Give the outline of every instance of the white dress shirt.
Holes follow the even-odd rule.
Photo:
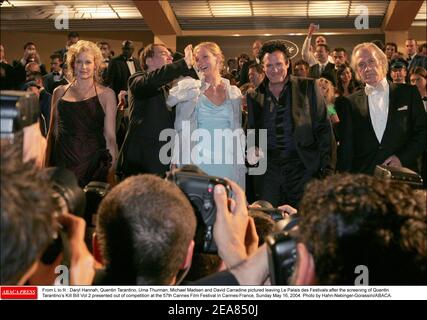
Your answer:
[[[126,62],[130,72],[130,75],[133,75],[136,71],[133,59],[131,60],[127,60]]]
[[[389,108],[389,85],[385,77],[377,86],[378,87],[373,87],[367,84],[365,88],[365,91],[368,96],[369,111],[373,128],[375,132],[378,141],[381,143],[386,126]]]

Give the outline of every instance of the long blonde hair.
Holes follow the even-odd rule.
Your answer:
[[[326,89],[326,94],[322,97],[324,97],[327,104],[333,104],[335,100],[335,89],[332,83],[332,82],[325,78],[321,78],[317,81],[319,81],[319,86],[326,86],[327,90]]]
[[[101,77],[102,69],[106,67],[103,62],[103,58],[101,50],[98,47],[94,42],[82,40],[79,40],[75,45],[70,46],[67,52],[67,57],[66,61],[67,65],[67,69],[66,74],[68,79],[72,82],[75,80],[75,76],[74,72],[75,62],[78,55],[83,52],[87,52],[91,53],[94,57],[94,63],[95,67],[94,74],[94,79],[97,83],[101,81]]]

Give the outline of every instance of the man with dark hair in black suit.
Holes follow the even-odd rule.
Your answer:
[[[57,53],[50,56],[50,58],[51,72],[46,75],[43,77],[44,87],[47,92],[51,94],[52,94],[55,88],[61,85],[67,84],[69,82],[65,79],[64,74],[62,68],[63,63],[63,59],[61,55]]]
[[[374,172],[375,166],[381,164],[398,167],[406,167],[417,171],[417,160],[422,154],[426,148],[426,116],[421,98],[416,87],[404,84],[397,84],[389,83],[386,78],[388,64],[387,57],[377,46],[371,43],[362,43],[354,48],[352,56],[352,64],[358,76],[366,85],[365,89],[352,94],[345,99],[339,115],[342,124],[343,132],[340,143],[341,155],[338,160],[338,170],[370,174]]]
[[[115,92],[116,96],[123,90],[127,91],[128,87],[128,78],[136,72],[142,71],[141,66],[137,58],[132,57],[134,50],[134,45],[132,41],[127,40],[122,43],[122,53],[118,56],[111,59],[108,66],[107,79],[108,84]]]
[[[418,48],[417,41],[413,39],[407,39],[405,43],[408,59],[407,57],[408,65],[408,70],[414,69],[415,67],[420,66],[426,69],[427,69],[427,57],[424,56],[418,53]]]
[[[45,65],[41,63],[40,57],[36,49],[36,45],[32,42],[27,42],[24,46],[24,53],[22,59],[13,61],[13,68],[12,73],[16,89],[21,89],[23,84],[27,81],[26,78],[27,65],[30,64],[39,66],[37,71],[42,73],[42,75],[48,74],[47,73]]]
[[[249,124],[247,128],[259,130],[267,129],[267,150],[261,150],[264,154],[267,153],[267,170],[264,176],[261,199],[269,201],[274,206],[286,203],[296,208],[303,193],[305,184],[314,177],[321,177],[334,171],[335,161],[335,143],[330,123],[327,116],[325,102],[320,94],[315,81],[311,79],[295,78],[289,75],[288,71],[290,60],[286,45],[280,39],[264,42],[259,55],[266,77],[256,90],[247,94]],[[248,150],[248,155],[254,151]]]
[[[329,79],[333,79],[332,83],[336,86],[335,64],[329,62],[328,60],[330,49],[326,44],[317,44],[315,51],[315,56],[318,61],[318,63],[310,67],[310,71],[309,73],[310,77],[317,79],[325,76]]]
[[[43,83],[43,79],[41,73],[37,72],[33,72],[28,76],[29,81],[25,83],[23,89],[27,91],[34,92],[37,96],[39,101],[40,109],[40,127],[42,133],[46,138],[50,122],[51,106],[51,101],[52,95],[44,88]]]
[[[240,87],[241,86],[248,82],[249,82],[249,66],[253,65],[254,64],[258,64],[261,62],[258,57],[260,50],[262,46],[262,41],[260,40],[255,40],[252,45],[252,53],[254,58],[244,63],[240,72],[239,78],[237,79]]]
[[[124,142],[119,154],[116,173],[121,178],[142,173],[149,173],[163,176],[169,169],[169,165],[161,162],[159,158],[159,151],[166,142],[158,140],[162,129],[174,129],[174,113],[167,108],[165,95],[168,89],[167,85],[181,76],[190,75],[192,70],[192,50],[190,45],[185,50],[185,58],[173,63],[171,52],[162,44],[151,44],[146,47],[141,55],[141,60],[145,71],[137,72],[129,78],[129,84],[128,97],[130,112],[130,121]]]

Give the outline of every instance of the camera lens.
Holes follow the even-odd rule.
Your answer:
[[[62,197],[65,201],[69,212],[81,217],[83,217],[85,209],[86,202],[84,193],[82,189],[78,186],[78,182],[73,172],[64,168],[54,167],[43,169],[43,173],[47,179],[51,182],[53,190]]]

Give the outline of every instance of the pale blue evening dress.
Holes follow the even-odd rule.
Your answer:
[[[203,138],[199,138],[197,145],[197,164],[201,170],[212,176],[225,177],[235,181],[239,181],[238,169],[233,152],[233,147],[236,143],[235,139],[232,141],[223,137],[219,140],[222,140],[222,147],[218,143],[218,138],[214,143],[215,129],[232,129],[233,109],[231,99],[226,99],[222,104],[218,106],[213,103],[202,93],[197,103],[196,110],[197,129],[203,129],[207,130],[209,139]]]

